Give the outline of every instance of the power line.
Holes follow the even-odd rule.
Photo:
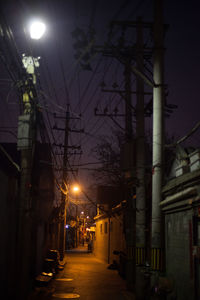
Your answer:
[[[175,147],[186,140],[188,138],[197,131],[200,126],[200,121],[198,121],[195,125],[189,132],[189,133],[184,136],[181,138],[176,142],[171,144],[165,145],[166,148]]]

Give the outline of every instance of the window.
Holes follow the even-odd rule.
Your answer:
[[[104,225],[104,232],[106,235],[107,231],[107,224],[109,223],[105,222]]]

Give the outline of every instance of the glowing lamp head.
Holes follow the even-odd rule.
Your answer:
[[[80,190],[79,186],[75,185],[73,188],[73,192],[78,193]]]
[[[39,21],[35,21],[31,23],[30,28],[30,35],[31,39],[35,39],[37,40],[41,38],[44,34],[46,30],[46,26],[43,22]]]

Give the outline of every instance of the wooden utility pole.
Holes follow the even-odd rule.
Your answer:
[[[65,119],[65,128],[59,128],[55,125],[53,129],[64,131],[65,134],[64,139],[64,145],[63,166],[63,172],[62,189],[67,192],[66,193],[65,195],[62,191],[61,199],[60,214],[60,222],[58,228],[59,241],[59,245],[60,259],[63,260],[64,256],[66,240],[66,221],[68,201],[69,178],[68,173],[72,171],[72,170],[68,168],[69,164],[68,151],[68,149],[78,149],[82,148],[79,146],[75,146],[69,145],[69,135],[71,132],[76,133],[82,133],[83,129],[79,130],[73,129],[70,128],[70,120],[75,119],[80,119],[77,117],[71,117],[70,114],[69,108],[69,104],[67,104],[67,108],[66,115],[65,117],[60,117],[56,116],[56,118],[61,119]],[[57,145],[55,144],[55,146],[59,146]]]
[[[135,199],[133,199],[133,193],[132,188],[129,185],[127,193],[127,209],[126,216],[127,214],[126,230],[126,238],[127,254],[126,273],[126,277],[127,289],[133,291],[135,286],[136,272],[135,265],[136,267],[135,256],[135,238],[136,234],[135,219],[135,214],[136,210],[135,203]],[[131,147],[133,137],[132,126],[132,111],[131,104],[132,106],[131,85],[131,61],[132,61],[131,57],[128,57],[125,62],[125,69],[124,73],[125,77],[125,129],[126,143]],[[129,170],[130,175],[131,177],[132,170]]]
[[[124,66],[124,72],[125,82],[124,91],[120,91],[116,90],[112,91],[106,90],[109,92],[119,92],[125,101],[125,126],[126,148],[127,148],[129,157],[126,157],[128,167],[127,170],[127,180],[136,176],[140,185],[136,187],[137,198],[138,196],[137,205],[138,212],[137,215],[137,231],[136,228],[136,200],[134,196],[133,186],[128,186],[126,198],[127,202],[126,219],[125,231],[126,231],[127,260],[126,269],[126,281],[128,290],[134,290],[136,282],[136,234],[137,236],[137,247],[141,250],[140,254],[144,254],[145,242],[145,205],[144,162],[144,77],[146,78],[143,74],[143,24],[140,18],[137,22],[121,21],[113,21],[112,24],[119,26],[124,34],[124,28],[132,27],[137,29],[137,37],[136,46],[130,46],[128,50],[123,43],[118,46],[114,47],[114,51],[108,48],[105,54],[116,57]],[[132,103],[132,94],[137,94],[136,117],[137,127],[136,131],[137,139],[137,144],[136,149],[133,149],[133,141],[132,118],[134,110]],[[137,82],[136,91],[132,91],[131,82],[131,78],[133,71],[136,75]],[[137,152],[137,163],[136,168],[137,172],[133,175],[133,165],[134,155],[133,151]],[[136,59],[137,67],[133,67],[132,63],[133,59]],[[148,28],[151,24],[145,24]],[[121,40],[123,41],[124,35]]]
[[[144,95],[152,95],[152,92],[144,91],[144,83],[154,90],[154,94],[159,94],[160,89],[164,89],[158,85],[153,82],[158,80],[155,74],[154,81],[145,75],[144,64],[144,59],[149,59],[152,55],[152,48],[144,47],[143,42],[143,33],[145,29],[152,30],[152,23],[146,22],[142,22],[142,18],[138,18],[137,21],[111,21],[111,28],[114,26],[121,28],[120,44],[116,45],[109,45],[101,50],[101,46],[97,47],[97,51],[101,52],[106,56],[116,57],[125,67],[125,88],[123,91],[119,90],[102,90],[108,92],[118,92],[125,101],[125,126],[126,144],[127,148],[131,149],[131,143],[133,143],[132,130],[132,116],[134,112],[136,116],[136,149],[132,147],[132,151],[136,150],[136,164],[134,169],[131,165],[131,157],[125,156],[128,163],[127,174],[129,173],[130,179],[136,177],[137,180],[132,188],[136,188],[136,204],[133,198],[133,192],[130,187],[127,196],[126,233],[127,255],[127,271],[126,275],[127,287],[130,291],[135,288],[136,280],[136,253],[137,255],[137,265],[144,265],[147,255],[146,250],[146,208],[145,185],[145,114],[151,115],[151,108],[148,112],[148,106],[144,107]],[[128,28],[136,28],[137,35],[136,44],[127,46],[125,39],[125,33]],[[131,91],[131,72],[136,76],[136,91]],[[160,100],[156,99],[154,109],[154,121],[160,118],[160,112],[157,116],[158,103]],[[131,102],[131,94],[137,94],[137,100],[135,110]],[[155,57],[160,56],[160,50],[156,42]],[[159,188],[159,184],[155,178],[154,187],[155,190]],[[114,114],[98,114],[100,115],[114,117]],[[160,139],[154,140],[154,151],[156,150],[155,145]],[[134,60],[136,61],[136,66],[130,63]],[[159,164],[154,164],[154,167],[160,168]],[[137,170],[133,177],[133,173],[133,169]],[[159,27],[158,20],[155,27]],[[111,30],[110,37],[112,36],[112,29]],[[154,69],[158,68],[155,64]],[[163,29],[157,28],[158,31]],[[156,125],[154,123],[154,131]],[[134,155],[132,152],[132,160]],[[159,128],[155,135],[157,135]]]
[[[95,113],[95,115],[100,116],[109,116],[113,117],[118,116],[125,117],[125,140],[127,152],[127,157],[125,157],[126,163],[128,167],[127,173],[128,175],[126,179],[130,179],[133,175],[133,169],[132,171],[133,163],[133,158],[134,154],[132,153],[133,147],[132,148],[133,142],[132,115],[133,115],[132,96],[131,84],[132,68],[131,69],[132,55],[129,53],[122,53],[120,59],[117,53],[110,51],[109,56],[117,58],[123,64],[124,68],[124,73],[125,83],[123,91],[109,90],[102,90],[108,92],[118,92],[124,98],[125,102],[125,110],[124,114],[107,114],[103,113],[99,114]],[[125,227],[126,237],[127,255],[126,270],[126,275],[127,289],[133,291],[135,286],[136,257],[135,254],[136,222],[136,217],[135,213],[136,211],[135,202],[135,198],[133,198],[133,187],[127,184],[126,201],[127,199],[126,218],[126,223]]]
[[[136,216],[136,239],[137,241],[136,246],[141,258],[144,257],[145,247],[145,216],[146,212],[145,193],[145,127],[144,104],[144,83],[143,79],[137,76],[136,81],[137,97],[136,110],[136,175],[138,182],[136,189],[136,209],[137,207]],[[136,43],[137,50],[137,54],[136,58],[137,68],[139,70],[143,73],[144,66],[143,65],[143,31],[142,22],[141,18],[138,18],[137,35],[137,45]],[[141,265],[143,262],[141,260]]]
[[[68,150],[69,130],[69,117],[70,119],[69,112],[69,104],[67,104],[67,108],[65,125],[65,129],[64,146],[63,166],[63,190],[66,190],[66,186],[67,188],[66,194],[63,194],[62,192],[61,201],[61,209],[60,214],[61,212],[60,232],[60,239],[59,248],[61,262],[62,261],[64,257],[66,238],[66,212],[68,200],[68,184],[69,186],[68,177]]]
[[[144,275],[141,269],[144,265],[146,256],[146,210],[145,187],[145,122],[144,99],[144,80],[140,77],[136,75],[136,91],[137,95],[136,110],[136,173],[137,183],[136,190],[136,256],[139,258],[137,262],[136,273],[136,297],[141,300],[145,298],[145,280]],[[136,29],[137,33],[136,48],[136,59],[137,69],[142,73],[144,72],[143,43],[143,26],[141,16],[137,20],[137,25]]]
[[[164,130],[163,126],[164,124],[163,117],[164,95],[164,58],[163,35],[163,0],[154,0],[154,8],[155,12],[154,19],[154,36],[153,77],[155,85],[153,89],[153,165],[152,188],[152,251],[159,254],[159,257],[162,257],[160,252],[162,247],[161,240],[162,239],[161,234],[161,212],[160,203],[162,195],[161,190],[162,186],[162,182],[163,156],[163,146]]]
[[[132,61],[131,57],[128,57],[125,62],[124,64],[125,66],[124,74],[125,80],[125,115],[125,133],[127,142],[130,142],[132,139],[132,133],[133,135],[132,128],[132,111],[131,107],[132,103],[131,86],[131,61]]]

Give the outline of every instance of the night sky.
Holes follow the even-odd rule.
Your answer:
[[[106,41],[109,21],[113,20],[134,20],[141,15],[145,21],[153,21],[153,1],[133,1],[77,0],[34,1],[21,1],[2,1],[4,14],[9,25],[13,31],[16,44],[20,53],[27,53],[31,47],[33,55],[41,55],[40,79],[42,90],[40,94],[40,103],[45,112],[49,114],[52,125],[56,122],[58,127],[64,127],[64,121],[52,118],[55,111],[59,116],[65,116],[66,102],[70,103],[71,116],[81,116],[80,120],[71,121],[71,129],[85,129],[85,134],[73,134],[70,138],[70,145],[82,145],[83,155],[70,156],[71,165],[85,164],[95,160],[91,155],[91,149],[99,140],[99,135],[106,134],[117,128],[114,122],[107,117],[94,117],[94,110],[96,106],[100,111],[107,107],[111,111],[116,107],[121,111],[125,110],[123,101],[119,96],[112,94],[106,94],[101,91],[100,82],[106,83],[107,87],[111,87],[114,82],[123,88],[123,67],[114,59],[106,58],[97,53],[90,61],[91,70],[81,70],[74,58],[73,38],[71,34],[77,27],[82,29],[87,33],[90,25],[96,32],[96,44],[102,44]],[[165,7],[164,11],[165,23],[169,25],[164,44],[166,49],[165,60],[165,82],[168,86],[168,93],[167,102],[178,105],[178,107],[166,122],[166,130],[170,135],[174,135],[178,138],[188,133],[199,120],[199,95],[200,44],[199,33],[200,23],[198,1],[186,1],[165,1]],[[0,77],[1,89],[1,127],[16,127],[8,129],[16,134],[17,121],[18,101],[16,97],[16,89],[10,82],[6,81],[9,77],[1,63],[2,72]],[[27,26],[27,22],[34,11],[39,12],[47,22],[47,35],[38,43],[26,39],[23,29]],[[199,131],[196,132],[186,143],[198,146],[200,142]],[[0,141],[9,140],[13,134],[0,132]],[[63,143],[63,136],[62,132],[53,131],[58,143]],[[152,118],[146,120],[147,128],[151,128]],[[150,38],[147,33],[144,41],[148,43]],[[117,118],[118,123],[123,125],[123,119]],[[58,148],[54,151],[62,154],[62,149]],[[61,164],[61,155],[57,159]],[[135,100],[133,96],[133,105]]]

